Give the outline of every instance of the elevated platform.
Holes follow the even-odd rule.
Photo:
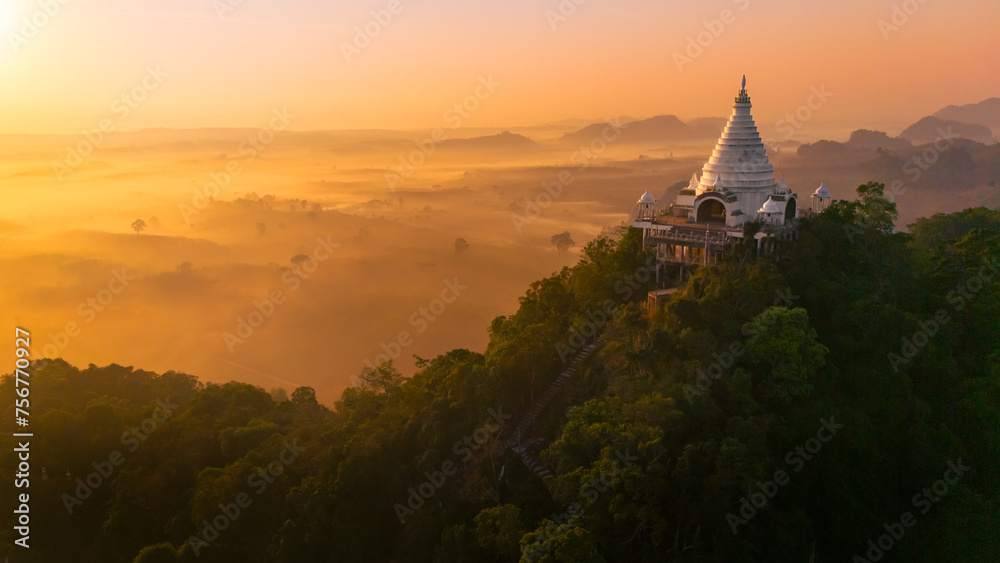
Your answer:
[[[659,289],[648,292],[647,303],[647,309],[651,310],[655,310],[661,302],[665,301],[669,296],[674,294],[681,289],[677,287],[671,287],[673,288]]]
[[[706,222],[700,223],[690,222],[685,218],[663,216],[647,224],[645,241],[645,245],[657,245],[661,244],[703,248],[707,247],[712,251],[722,250],[733,242],[733,238],[742,238],[743,227],[731,228],[720,223]]]

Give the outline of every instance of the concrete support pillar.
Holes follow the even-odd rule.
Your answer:
[[[661,289],[660,280],[661,258],[661,250],[663,245],[657,245],[656,247],[654,264],[655,264],[656,289]]]

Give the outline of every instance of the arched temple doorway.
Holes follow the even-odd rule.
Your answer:
[[[786,208],[784,216],[785,222],[789,222],[795,218],[797,209],[796,206],[796,198],[789,198]]]
[[[723,203],[716,199],[712,198],[704,201],[698,208],[696,221],[700,223],[719,223],[724,224],[726,221],[726,210]]]

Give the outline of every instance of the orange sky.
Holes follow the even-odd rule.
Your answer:
[[[119,131],[152,127],[263,126],[273,108],[287,106],[297,117],[291,128],[430,128],[444,125],[443,112],[474,92],[480,77],[490,75],[501,85],[462,124],[469,126],[518,126],[623,115],[643,117],[672,112],[683,118],[726,115],[742,74],[746,72],[758,122],[773,122],[807,102],[814,86],[834,93],[801,131],[804,139],[829,129],[871,127],[893,132],[948,104],[974,102],[1000,94],[1000,36],[995,32],[1000,6],[996,0],[845,0],[838,2],[800,2],[773,0],[504,0],[42,0],[55,15],[43,14],[38,0],[2,0],[0,23],[5,39],[0,51],[2,133],[78,132],[111,117]],[[115,101],[142,83],[147,67],[158,67],[169,75],[124,117],[112,110]],[[378,34],[346,59],[344,48],[378,11],[396,10],[386,25],[369,24]],[[675,56],[702,32],[703,52],[679,69]],[[890,21],[895,5],[914,11],[897,30],[880,30],[878,20]],[[722,18],[724,9],[731,11],[712,36],[703,22]],[[26,26],[24,17],[43,25]],[[554,18],[562,6],[565,20]]]

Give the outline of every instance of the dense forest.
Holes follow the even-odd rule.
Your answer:
[[[0,557],[16,561],[142,562],[436,562],[835,561],[999,561],[1000,546],[1000,212],[981,208],[921,219],[904,232],[894,230],[896,211],[879,184],[865,184],[854,201],[838,201],[821,214],[802,217],[798,236],[759,256],[752,235],[733,248],[721,263],[695,270],[678,291],[653,310],[646,309],[646,292],[653,287],[652,256],[635,228],[587,244],[580,263],[530,285],[515,314],[493,320],[484,353],[458,349],[432,359],[416,358],[418,372],[405,380],[390,362],[367,371],[330,409],[318,403],[311,388],[271,391],[235,382],[215,385],[176,371],[160,374],[117,365],[80,369],[60,360],[34,362],[32,378],[31,550],[15,547],[11,508],[5,511]],[[0,384],[4,431],[0,437],[0,498],[17,499],[13,376]]]

